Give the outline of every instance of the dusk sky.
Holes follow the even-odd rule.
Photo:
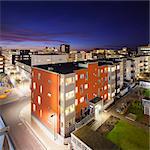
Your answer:
[[[12,2],[8,1],[6,2],[1,2],[1,19],[0,46],[10,48],[39,48],[49,46],[49,47],[58,46],[63,43],[70,44],[72,48],[81,49],[104,48],[116,48],[118,49],[124,46],[132,47],[134,48],[139,45],[145,45],[149,43],[149,6],[148,2],[126,2],[113,2],[115,1],[107,2],[98,1],[94,2],[78,2],[80,1],[72,2],[54,2],[48,1],[42,2]]]

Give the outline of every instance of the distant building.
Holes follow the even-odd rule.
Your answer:
[[[37,65],[52,64],[57,63],[61,63],[69,61],[68,60],[68,54],[59,54],[61,55],[57,54],[38,54],[36,55],[32,55],[31,58],[31,64],[32,66]]]
[[[0,73],[4,73],[5,63],[5,57],[2,55],[0,55]]]
[[[60,52],[65,53],[69,53],[70,51],[70,45],[66,44],[61,44],[60,47]]]
[[[150,55],[150,45],[146,46],[144,46],[138,47],[138,54],[142,55],[143,54]]]

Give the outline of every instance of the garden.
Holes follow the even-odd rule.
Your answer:
[[[111,141],[118,146],[123,150],[149,150],[149,135],[148,131],[146,131],[142,128],[137,127],[128,123],[128,122],[120,120],[115,126],[106,136],[107,139]]]

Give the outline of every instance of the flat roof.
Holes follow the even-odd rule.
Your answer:
[[[93,131],[88,125],[86,125],[77,130],[72,133],[77,137],[89,147],[94,150],[119,150],[119,148],[114,144],[110,141],[104,137],[98,132],[97,131]]]
[[[95,104],[101,100],[101,98],[100,97],[97,97],[93,98],[93,99],[88,102],[90,102],[94,104]]]
[[[40,65],[35,66],[37,65],[33,66],[39,68],[41,68],[42,69],[51,71],[56,72],[62,74],[74,73],[75,70],[84,69],[86,69],[84,67],[80,67],[78,64],[78,62],[68,62],[66,63],[62,63],[54,64]]]

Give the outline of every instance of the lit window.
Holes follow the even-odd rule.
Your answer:
[[[66,100],[68,100],[74,97],[75,95],[74,91],[74,90],[67,93],[66,94]]]
[[[106,74],[107,71],[107,68],[104,69]]]
[[[33,104],[33,109],[34,113],[36,110],[36,106],[37,105]]]
[[[78,79],[78,75],[76,73],[75,78],[77,82]]]
[[[86,90],[88,88],[88,84],[85,84],[84,87]]]
[[[77,107],[78,103],[78,99],[75,99],[75,104]]]
[[[43,89],[41,84],[40,89],[40,93],[42,94]]]
[[[78,87],[75,88],[76,93],[78,93]]]
[[[42,110],[40,110],[40,117],[42,117]]]
[[[108,72],[112,71],[111,70],[109,66],[108,68]]]
[[[34,91],[36,88],[36,84],[37,83],[33,82],[33,87]]]
[[[51,97],[51,93],[48,93],[48,96]]]
[[[38,96],[38,103],[40,106],[41,102],[41,98],[42,97]]]
[[[104,87],[104,90],[108,89],[107,88],[106,84]]]
[[[113,73],[116,69],[115,68],[115,67],[112,67],[111,71],[112,70]]]
[[[84,97],[81,97],[80,99],[80,103],[84,102]]]
[[[66,86],[70,84],[74,83],[74,77],[68,77],[70,78],[66,78]]]
[[[97,97],[97,94],[93,93],[93,96],[96,97]]]
[[[103,73],[103,69],[101,69],[101,73]]]
[[[103,96],[100,97],[103,99]]]
[[[39,72],[38,74],[38,80],[42,79],[41,78],[41,74]]]
[[[80,79],[84,79],[84,74],[80,74]]]
[[[105,94],[104,97],[105,100],[107,98],[107,94]]]
[[[68,106],[65,110],[65,112],[66,116],[71,113],[75,110],[75,107],[73,103],[72,105]]]
[[[120,67],[121,66],[117,65],[117,69],[120,69]]]

